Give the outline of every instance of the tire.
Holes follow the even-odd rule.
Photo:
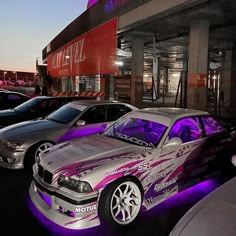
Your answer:
[[[45,142],[41,142],[34,145],[29,149],[26,155],[24,163],[24,167],[30,171],[32,172],[32,167],[35,162],[36,158],[40,156],[39,155],[40,153],[48,148],[53,146],[54,144],[52,142],[46,141]]]
[[[102,191],[101,196],[99,201],[98,212],[102,220],[110,224],[118,226],[125,226],[129,224],[135,220],[140,210],[142,203],[142,194],[138,185],[134,181],[127,178],[117,180],[109,185]]]

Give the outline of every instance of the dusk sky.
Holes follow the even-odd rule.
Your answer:
[[[5,70],[24,71],[35,72],[35,63],[37,57],[42,58],[42,49],[59,33],[71,22],[85,11],[87,7],[88,0],[42,0],[38,1],[34,0],[1,0],[0,29],[0,69]]]

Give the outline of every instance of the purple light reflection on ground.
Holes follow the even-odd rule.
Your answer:
[[[64,228],[47,219],[34,205],[31,200],[29,195],[28,194],[25,196],[25,200],[28,208],[31,212],[45,229],[46,231],[50,232],[50,234],[58,236],[75,236],[92,235],[96,235],[99,230],[103,227],[99,226],[92,228],[81,230],[72,230]],[[105,230],[103,229],[101,230],[105,232]]]
[[[40,197],[45,201],[48,206],[51,206],[51,201],[50,197],[40,192],[39,193]]]
[[[165,215],[172,212],[171,210],[178,208],[180,209],[184,208],[184,206],[188,205],[188,208],[218,187],[223,182],[218,179],[210,179],[212,180],[207,180],[194,186],[187,189],[179,193],[168,199],[152,209],[146,212],[141,213],[139,219],[137,219],[137,224],[141,223],[144,224],[154,220],[154,222],[161,220],[162,217],[165,221]],[[26,197],[26,202],[28,207],[36,218],[45,229],[53,235],[62,236],[66,235],[70,236],[99,235],[123,235],[123,233],[116,231],[113,227],[106,225],[99,226],[88,229],[80,230],[72,230],[66,229],[56,224],[49,220],[43,215],[39,212],[30,199],[29,194]],[[133,227],[136,228],[135,221]]]
[[[161,203],[160,204],[149,211],[145,213],[146,217],[149,216],[155,217],[165,212],[168,212],[169,209],[179,208],[188,206],[190,207],[194,204],[196,203],[219,186],[221,185],[220,180],[216,178],[214,179],[206,180],[191,187],[175,195]]]

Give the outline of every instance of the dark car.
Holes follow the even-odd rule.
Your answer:
[[[0,128],[2,128],[16,123],[34,119],[41,117],[45,117],[46,116],[60,107],[64,105],[69,102],[78,100],[91,99],[95,99],[95,97],[84,97],[76,96],[60,97],[38,96],[39,97],[32,98],[18,106],[17,106],[13,109],[9,109],[0,111]]]
[[[0,110],[8,109],[13,108],[31,99],[32,98],[22,93],[10,91],[1,90],[0,93]]]

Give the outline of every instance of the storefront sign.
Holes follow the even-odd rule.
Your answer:
[[[118,68],[115,63],[116,59],[117,37],[117,17],[76,38],[59,49],[47,57],[48,63],[48,69],[52,77],[60,77],[84,75],[109,74],[114,74],[114,75],[118,73]]]

